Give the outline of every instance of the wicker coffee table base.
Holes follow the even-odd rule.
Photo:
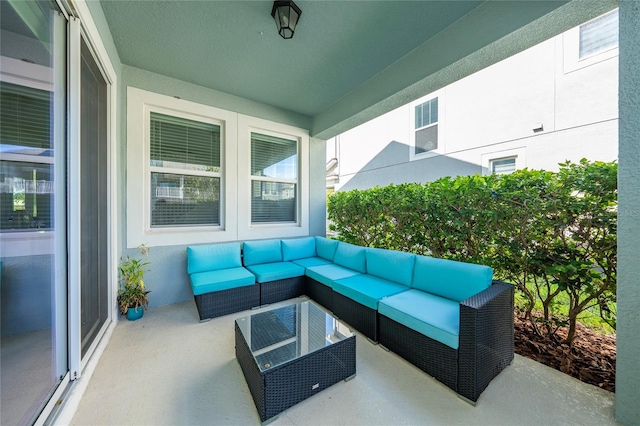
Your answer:
[[[355,376],[356,372],[355,352],[356,354],[355,335],[347,339],[306,355],[274,368],[261,372],[252,355],[248,345],[237,324],[235,324],[235,333],[236,357],[241,367],[262,422],[267,424],[276,419],[279,413],[308,398],[342,380],[348,381]]]

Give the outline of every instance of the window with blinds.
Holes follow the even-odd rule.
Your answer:
[[[508,174],[514,172],[516,169],[516,157],[510,157],[508,158],[497,159],[491,161],[491,172],[494,174]]]
[[[298,141],[285,139],[257,133],[251,133],[251,223],[286,223],[297,222],[298,176]]]
[[[0,82],[0,143],[5,147],[4,151],[11,149],[15,150],[21,149],[20,154],[42,155],[43,154],[51,156],[51,153],[42,152],[53,147],[50,135],[50,116],[51,92],[8,83]]]
[[[222,168],[221,163],[221,129],[218,125],[152,112],[150,116],[150,133],[151,211],[151,227],[200,226],[220,226]]]
[[[2,155],[0,162],[0,231],[52,229],[53,176],[53,143],[51,135],[51,92],[14,84],[0,82],[0,151]]]
[[[438,149],[438,98],[435,98],[416,106],[414,111],[415,119],[415,137],[414,154],[416,155]]]
[[[618,8],[614,11],[581,26],[580,25],[579,44],[579,57],[583,58],[614,47],[618,46],[619,29]]]

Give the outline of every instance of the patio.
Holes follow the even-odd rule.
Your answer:
[[[196,244],[324,235],[326,214],[325,181],[325,140],[540,42],[620,6],[619,125],[619,236],[617,394],[611,394],[520,357],[491,383],[474,408],[407,362],[358,336],[357,375],[284,412],[274,424],[299,423],[336,424],[557,424],[615,424],[614,414],[624,424],[639,423],[640,366],[638,328],[640,262],[636,236],[640,235],[639,139],[640,37],[640,3],[594,0],[558,2],[522,1],[492,2],[388,2],[303,2],[305,16],[294,40],[285,41],[275,32],[267,1],[115,1],[61,0],[42,2],[2,1],[2,93],[39,101],[42,141],[1,140],[4,178],[54,182],[54,192],[25,197],[20,185],[3,194],[3,233],[0,239],[2,292],[2,415],[15,411],[17,421],[1,420],[1,424],[254,424],[260,421],[234,353],[233,320],[246,312],[199,323],[185,268],[185,247]],[[170,112],[187,128],[208,128],[217,147],[206,172],[194,171],[194,164],[184,163],[185,168],[159,167],[156,162],[176,163],[171,156],[150,157],[151,112],[155,124],[166,121],[157,116]],[[119,321],[116,305],[119,257],[136,256],[141,242],[153,248],[148,280],[153,306],[139,322]],[[171,177],[153,187],[151,175],[204,176],[219,192],[200,204],[219,203],[203,229],[177,211],[173,229],[152,215],[151,202],[177,200],[181,180]],[[299,168],[293,179],[266,178],[264,165],[252,168],[252,142],[257,146],[296,143]],[[270,180],[285,188],[297,187],[295,220],[262,227],[264,216],[252,217],[252,201],[275,201],[265,182]],[[520,117],[527,126],[540,120],[530,115]],[[36,121],[25,118],[25,128]]]
[[[195,303],[188,302],[149,309],[142,320],[135,322],[119,321],[92,375],[85,374],[75,387],[87,387],[75,413],[67,409],[59,420],[60,424],[86,425],[111,424],[259,424],[260,420],[239,365],[235,359],[233,325],[235,318],[259,311],[246,311],[199,323]],[[489,385],[475,407],[458,398],[454,392],[394,354],[374,345],[358,333],[357,340],[357,375],[354,380],[339,383],[282,413],[273,425],[298,424],[489,424],[495,425],[556,424],[617,424],[614,419],[614,395],[520,356]],[[261,310],[285,304],[281,302]]]

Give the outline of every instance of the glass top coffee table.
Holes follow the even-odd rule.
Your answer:
[[[305,399],[342,380],[348,381],[356,375],[355,352],[355,334],[333,316],[311,301],[303,301],[236,319],[235,324],[235,339],[236,357],[241,367],[263,424],[276,420],[278,414]]]

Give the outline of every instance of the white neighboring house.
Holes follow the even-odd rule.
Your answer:
[[[327,189],[339,190],[363,189],[407,182],[427,182],[446,176],[498,173],[507,173],[520,168],[558,170],[558,163],[568,160],[576,162],[582,159],[610,161],[618,159],[618,9],[546,41],[327,141]]]

